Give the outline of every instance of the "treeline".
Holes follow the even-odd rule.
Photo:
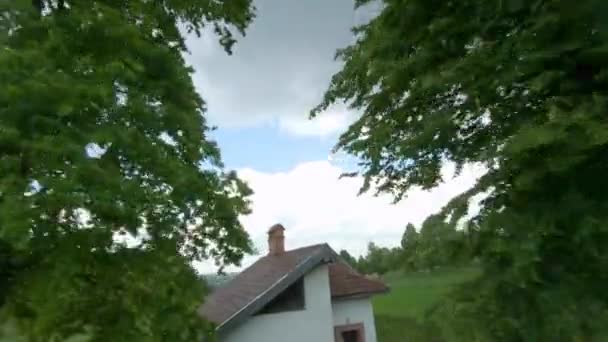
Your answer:
[[[406,225],[399,247],[390,248],[377,246],[374,242],[369,242],[366,254],[356,258],[347,251],[343,250],[339,253],[343,259],[360,272],[366,274],[377,274],[381,275],[394,270],[414,271],[429,270],[439,267],[460,265],[470,263],[473,259],[474,252],[473,243],[475,234],[468,226],[457,228],[453,225],[446,222],[443,216],[437,215],[432,215],[424,222],[419,230],[411,223]]]

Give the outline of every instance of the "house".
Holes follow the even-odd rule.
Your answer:
[[[375,322],[370,297],[388,291],[388,287],[378,280],[369,279],[359,274],[342,260],[326,243],[286,251],[284,243],[284,226],[277,224],[270,228],[268,233],[269,253],[261,258],[230,281],[210,294],[201,308],[200,313],[207,319],[215,323],[219,342],[376,342]]]

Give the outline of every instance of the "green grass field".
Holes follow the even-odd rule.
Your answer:
[[[373,304],[376,317],[376,328],[379,342],[400,342],[407,341],[436,342],[445,341],[436,327],[424,322],[424,314],[444,296],[448,293],[453,286],[475,277],[479,273],[475,267],[436,270],[431,272],[401,273],[387,274],[384,279],[391,288],[391,292],[385,295],[375,297]]]

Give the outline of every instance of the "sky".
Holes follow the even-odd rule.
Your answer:
[[[394,205],[389,196],[357,195],[362,182],[361,178],[339,179],[339,175],[352,164],[347,156],[330,154],[338,138],[356,118],[357,114],[342,106],[331,107],[314,120],[308,120],[308,113],[320,100],[333,74],[340,69],[340,63],[333,60],[337,48],[345,47],[355,41],[350,28],[363,23],[378,12],[377,4],[355,11],[353,0],[254,0],[258,15],[244,37],[240,37],[231,56],[227,55],[211,32],[205,32],[201,37],[189,36],[187,42],[190,53],[184,57],[194,69],[193,82],[207,104],[207,121],[218,128],[211,135],[219,144],[227,168],[236,170],[255,192],[252,198],[252,213],[241,220],[260,254],[246,257],[242,266],[246,266],[267,252],[267,228],[276,223],[282,223],[286,229],[286,248],[290,249],[317,243],[328,243],[337,251],[344,249],[357,256],[364,253],[370,241],[382,246],[397,246],[407,222],[419,226],[427,216],[439,210],[448,200],[471,187],[480,172],[479,168],[469,167],[457,178],[451,177],[453,166],[445,165],[446,182],[430,192],[413,189],[406,199]],[[215,271],[209,262],[196,264],[200,272]]]

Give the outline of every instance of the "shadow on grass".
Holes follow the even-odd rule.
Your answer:
[[[431,322],[421,322],[413,318],[407,317],[401,317],[386,315],[376,315],[375,319],[378,342],[448,342],[442,336],[439,328]]]

